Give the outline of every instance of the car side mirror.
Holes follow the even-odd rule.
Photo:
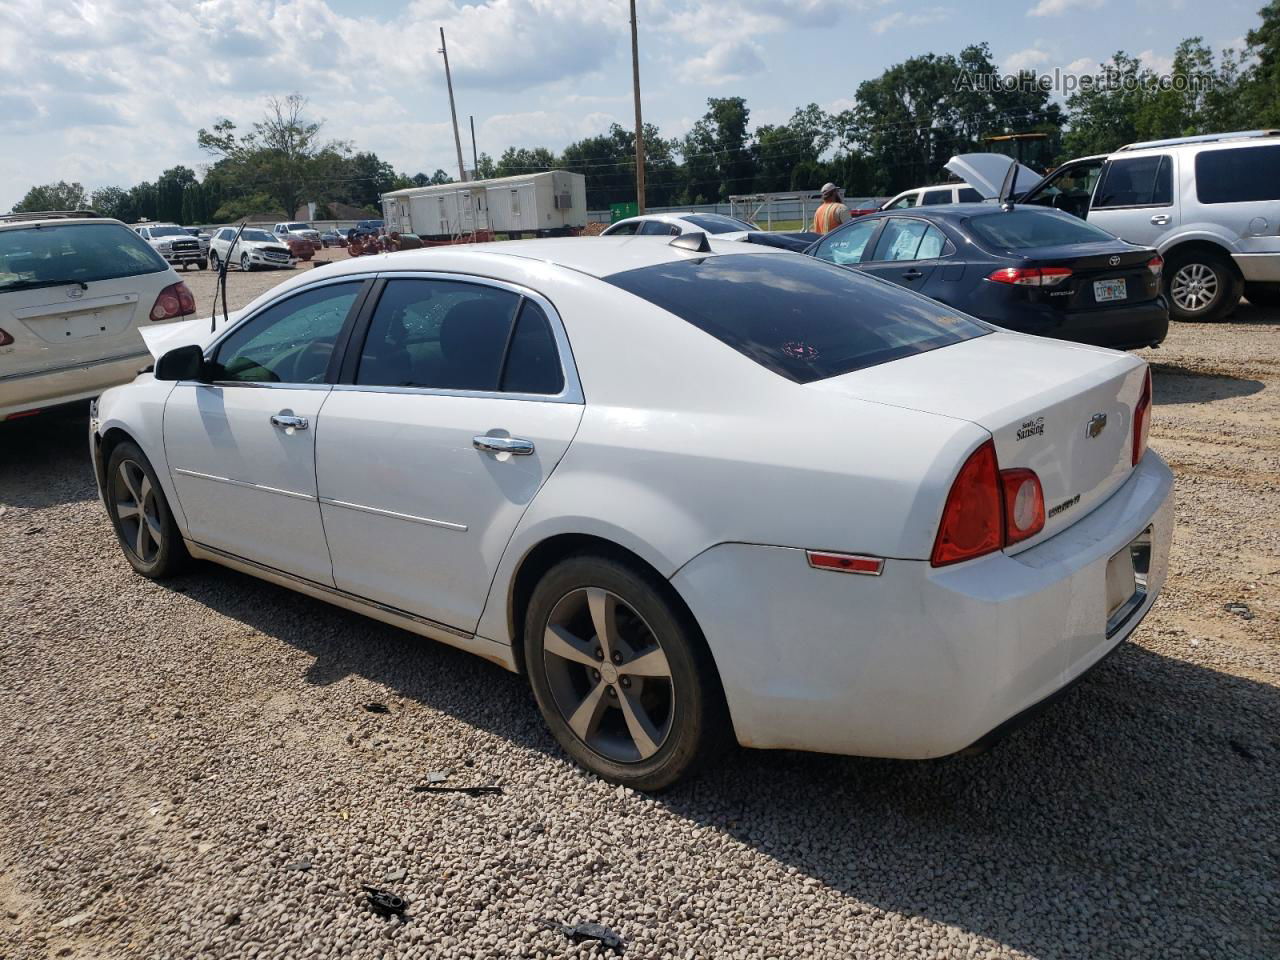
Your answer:
[[[202,350],[199,345],[193,344],[175,348],[163,354],[156,363],[154,373],[155,379],[163,381],[198,380],[205,379],[206,366]]]

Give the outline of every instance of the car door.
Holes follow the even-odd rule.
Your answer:
[[[1069,213],[1082,219],[1088,219],[1090,204],[1103,167],[1106,161],[1106,156],[1095,156],[1064,164],[1043,179],[1025,194],[1018,202],[1048,207]]]
[[[925,286],[947,247],[946,240],[938,228],[925,220],[905,217],[889,217],[876,240],[875,248],[868,257],[865,253],[860,269],[917,291]]]
[[[812,256],[842,266],[856,266],[862,261],[864,254],[874,247],[873,239],[884,221],[882,218],[861,218],[824,236],[812,250]]]
[[[493,280],[425,273],[382,280],[353,336],[341,379],[325,406],[323,427],[317,434],[318,492],[337,588],[467,633],[474,631],[501,555],[525,509],[561,459],[578,426],[584,403],[563,330],[551,305],[537,294]]]
[[[209,382],[178,381],[167,400],[163,424],[164,445],[178,499],[188,523],[189,536],[200,544],[318,583],[332,585],[332,574],[316,492],[315,445],[320,412],[337,372],[336,355],[367,281],[348,278],[320,283],[274,301],[236,325],[206,354],[215,372]]]
[[[1094,191],[1088,217],[1090,222],[1120,238],[1136,244],[1159,246],[1164,235],[1179,223],[1178,210],[1174,202],[1175,158],[1170,153],[1131,157],[1119,156],[1107,162]]]

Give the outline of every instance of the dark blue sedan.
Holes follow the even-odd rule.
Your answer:
[[[1160,291],[1163,262],[1156,250],[1127,243],[1086,222],[1054,210],[976,203],[882,212],[852,220],[808,247],[806,254],[895,282],[971,315],[1012,330],[1119,349],[1131,349],[1159,344],[1168,332],[1168,305]]]

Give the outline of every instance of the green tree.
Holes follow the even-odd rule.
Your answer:
[[[557,158],[553,152],[543,147],[525,148],[508,147],[498,160],[494,175],[499,177],[538,172],[557,168]]]
[[[686,173],[686,184],[683,198],[690,203],[709,202],[725,199],[732,194],[750,192],[755,178],[755,162],[748,127],[750,113],[743,97],[708,98],[708,110],[684,138],[681,147]]]
[[[479,154],[477,168],[477,174],[479,179],[491,179],[497,176],[496,165],[492,158],[487,154],[483,152]]]
[[[31,187],[22,200],[13,206],[13,212],[21,212],[82,209],[88,206],[89,200],[83,185],[78,182],[57,181],[59,182]]]
[[[755,134],[756,176],[754,189],[761,192],[772,192],[796,189],[816,189],[823,181],[813,179],[823,174],[820,157],[831,145],[835,136],[833,118],[816,104],[812,103],[805,107],[797,109],[787,124],[758,127]]]
[[[129,203],[129,192],[120,187],[116,186],[106,186],[94,191],[90,199],[90,207],[104,216],[119,219],[129,223],[132,219],[132,213]]]
[[[426,184],[435,185],[440,185],[453,182],[453,178],[443,169],[437,168],[430,178],[426,178]]]
[[[1270,127],[1280,126],[1280,0],[1273,0],[1260,10],[1261,24],[1246,35],[1247,53],[1255,59],[1255,64],[1242,80],[1243,106],[1254,120],[1251,125]]]

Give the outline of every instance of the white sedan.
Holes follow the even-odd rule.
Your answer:
[[[602,232],[600,236],[619,236],[642,235],[676,236],[688,233],[702,233],[717,236],[721,239],[742,240],[747,233],[758,231],[758,227],[751,223],[721,214],[696,212],[671,212],[656,214],[646,214],[621,220],[611,225]]]
[[[570,756],[605,778],[646,790],[666,787],[734,739],[745,746],[909,758],[939,757],[988,742],[1086,673],[1135,629],[1163,586],[1170,542],[1172,473],[1146,445],[1152,398],[1146,364],[1128,354],[1005,332],[896,286],[798,255],[686,235],[678,238],[556,239],[401,252],[337,263],[282,283],[211,333],[208,319],[148,332],[156,370],[103,395],[92,416],[91,446],[105,504],[127,559],[145,577],[168,577],[191,557],[217,562],[475,653],[528,677],[545,720]]]

